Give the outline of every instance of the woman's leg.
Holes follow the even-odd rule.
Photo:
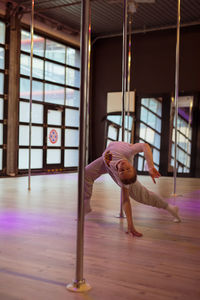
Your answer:
[[[84,194],[85,208],[85,212],[86,214],[90,212],[91,210],[90,204],[90,200],[92,195],[93,185],[94,181],[103,174],[107,173],[106,168],[104,164],[102,156],[88,165],[85,169],[85,179]]]
[[[168,204],[168,203],[161,198],[161,197],[154,193],[150,191],[145,187],[138,181],[134,182],[136,183],[130,185],[129,192],[130,196],[135,200],[138,202],[148,205],[160,208],[166,209]]]
[[[180,222],[181,220],[178,214],[178,207],[167,203],[167,202],[158,195],[150,191],[141,184],[140,182],[136,181],[135,183],[130,185],[129,189],[129,193],[132,198],[136,201],[144,204],[159,208],[161,208],[165,209],[170,213],[176,218],[175,220],[176,222]]]

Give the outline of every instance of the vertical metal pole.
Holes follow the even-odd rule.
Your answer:
[[[125,131],[125,102],[127,87],[127,5],[127,0],[124,0],[123,19],[123,42],[122,61],[122,141],[124,141]],[[120,212],[119,217],[122,218],[124,217],[122,206],[123,201],[122,198],[122,193],[121,191],[120,206]]]
[[[178,111],[178,104],[179,86],[179,59],[180,41],[180,0],[178,0],[177,19],[177,32],[176,51],[176,61],[175,80],[175,136],[174,155],[174,195],[176,195],[176,186],[177,168],[177,129]]]
[[[124,0],[123,19],[123,40],[122,59],[122,141],[124,141],[125,131],[125,125],[124,127],[125,119],[125,102],[127,87],[127,0]]]
[[[128,111],[127,120],[127,127],[129,131],[129,129],[130,113],[130,81],[131,65],[131,32],[132,18],[130,14],[129,15],[129,36],[128,53],[128,77],[127,86],[128,100],[128,104],[127,113]],[[131,143],[130,142],[129,136],[129,132],[128,130],[127,133],[127,142]]]
[[[90,0],[82,0],[81,19],[81,74],[80,97],[80,120],[79,143],[79,159],[78,182],[78,207],[77,230],[77,234],[76,257],[76,275],[75,281],[71,284],[67,285],[67,289],[74,292],[82,292],[87,291],[91,289],[90,285],[86,283],[83,277],[83,264],[84,242],[84,179],[85,171],[86,149],[86,137],[87,113],[88,77],[88,57],[89,29],[89,20]]]
[[[31,44],[30,61],[30,104],[29,109],[30,107],[29,114],[29,162],[28,179],[28,190],[32,189],[31,188],[31,145],[32,127],[32,78],[33,60],[33,47],[34,23],[34,0],[32,0],[31,20],[31,29],[30,27],[31,35]]]
[[[88,135],[89,129],[89,104],[90,86],[90,71],[91,51],[91,8],[89,8],[89,28],[88,45],[88,71],[87,88],[87,121],[87,127],[86,134],[87,132],[86,139],[86,164],[88,163],[88,159],[89,145],[89,133]]]

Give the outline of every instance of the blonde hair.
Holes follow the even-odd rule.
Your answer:
[[[126,185],[133,183],[137,180],[137,173],[135,168],[133,166],[133,174],[130,178],[126,178],[122,179],[120,177],[121,182]]]

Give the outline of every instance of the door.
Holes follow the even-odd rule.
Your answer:
[[[52,106],[46,106],[45,109],[45,113],[44,122],[45,120],[44,129],[44,163],[44,168],[47,169],[59,169],[63,168],[63,152],[64,150],[63,146],[64,142],[63,135],[63,108],[61,107],[50,105]]]

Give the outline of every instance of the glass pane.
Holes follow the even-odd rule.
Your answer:
[[[38,169],[43,167],[43,150],[39,149],[31,149],[31,169]],[[28,169],[29,159],[29,150],[27,149],[19,149],[19,153],[18,160],[19,160],[18,164],[18,168],[21,169]]]
[[[39,56],[44,57],[44,38],[40,36],[34,34],[33,47],[33,52],[34,54]]]
[[[162,104],[159,100],[157,103],[157,113],[161,118],[162,114]]]
[[[0,149],[0,170],[2,170],[2,166],[3,156],[3,151],[4,150]]]
[[[28,146],[29,144],[29,126],[20,125],[19,128],[19,145]]]
[[[47,84],[45,84],[45,102],[53,103],[57,104],[61,104],[64,105],[64,88],[59,86]]]
[[[107,139],[106,146],[107,148],[110,143],[111,142],[113,142],[111,140]]]
[[[173,168],[174,166],[174,159],[171,159],[171,162],[170,164]]]
[[[38,81],[34,81],[33,79],[32,84],[32,99],[35,100],[39,101],[43,101],[43,83]],[[30,79],[20,78],[20,98],[27,99],[29,100],[30,98]]]
[[[182,163],[184,164],[185,162],[185,154],[182,150],[178,148],[177,155],[177,160]]]
[[[48,149],[47,152],[47,164],[60,164],[61,162],[61,150],[59,149]]]
[[[68,106],[79,107],[80,105],[80,91],[68,88],[66,88],[66,105]]]
[[[19,122],[29,122],[30,110],[29,112],[30,108],[30,104],[26,102],[21,102],[20,100],[19,111]]]
[[[147,127],[146,134],[146,141],[151,144],[154,145],[155,132],[151,129],[152,128]]]
[[[153,128],[155,129],[156,127],[156,116],[149,111],[148,114],[148,125]]]
[[[65,51],[66,47],[63,45],[53,41],[47,39],[46,42],[46,46],[45,57],[49,59],[63,63],[65,63]]]
[[[55,128],[57,129],[50,127],[48,127],[47,133],[48,137],[47,142],[47,146],[49,146],[56,147],[61,146],[61,129],[59,128]]]
[[[0,22],[0,43],[5,44],[5,24],[2,22]]]
[[[31,167],[32,169],[41,168],[43,167],[43,150],[41,149],[32,149],[31,152]]]
[[[118,140],[121,141],[122,141],[122,129],[120,127],[119,131],[119,135]]]
[[[187,143],[185,138],[182,134],[178,133],[178,137],[177,140],[178,138],[178,143],[181,148],[186,150],[187,146]]]
[[[118,132],[116,128],[111,125],[110,125],[108,129],[108,138],[110,138],[114,140],[117,140],[117,134]]]
[[[171,156],[174,157],[175,155],[175,148],[174,143],[172,143]]]
[[[141,104],[147,107],[149,107],[149,99],[147,98],[142,98],[141,100]]]
[[[32,107],[32,123],[43,124],[43,105],[35,104],[33,102]],[[29,122],[29,120],[30,112],[29,114],[30,105],[29,103],[20,101],[19,122]]]
[[[172,141],[175,142],[175,129],[173,127],[172,136]]]
[[[21,50],[25,51],[26,52],[30,52],[31,44],[31,37],[30,32],[29,32],[22,30],[21,33]]]
[[[121,116],[119,115],[109,115],[107,118],[107,119],[116,124],[121,125]]]
[[[44,56],[44,38],[43,38],[40,36],[34,34],[33,39],[33,53],[39,56]],[[26,52],[30,53],[31,45],[31,37],[30,32],[29,32],[22,30],[21,33],[21,50]]]
[[[158,150],[154,149],[153,150],[153,158],[154,164],[155,162],[158,166],[159,165],[160,159],[160,152]]]
[[[54,63],[48,62],[46,60],[45,65],[45,80],[47,80],[58,83],[64,84],[65,82],[65,69],[64,67]]]
[[[162,98],[157,99],[151,98],[142,98],[141,100],[141,104],[147,107],[156,114],[160,116],[161,118],[162,112]]]
[[[191,141],[192,139],[192,128],[190,128],[189,131],[188,137]]]
[[[160,133],[161,133],[161,119],[160,118],[156,118],[156,125],[155,129]]]
[[[189,169],[185,167],[184,168],[183,172],[185,173],[189,173]]]
[[[4,107],[3,103],[4,101],[1,97],[0,99],[0,120],[3,120],[3,105]]]
[[[78,87],[79,89],[80,85],[80,71],[75,70],[70,68],[66,68],[66,84],[71,86]]]
[[[66,149],[64,152],[64,167],[77,167],[78,165],[78,157],[79,151],[77,150]]]
[[[146,138],[146,129],[147,127],[145,125],[141,123],[140,126],[140,130],[139,137],[143,139],[144,141]]]
[[[61,125],[62,121],[62,112],[57,110],[52,110],[48,109],[47,120],[47,124],[57,125]]]
[[[31,141],[32,146],[43,146],[43,127],[33,126],[32,125]]]
[[[190,167],[190,160],[191,160],[189,155],[186,155],[186,165],[189,169]]]
[[[125,139],[125,143],[126,142],[130,143],[131,141],[131,133],[129,131],[125,130],[125,136],[124,134]]]
[[[29,155],[29,150],[27,149],[19,149],[18,160],[18,168],[21,169],[28,169]]]
[[[144,122],[145,123],[147,123],[147,119],[148,113],[147,109],[143,107],[141,107],[141,109],[140,120]]]
[[[132,128],[132,117],[130,116],[125,116],[125,128],[131,130]]]
[[[3,125],[4,124],[0,123],[0,145],[4,144],[3,143]]]
[[[151,98],[149,104],[149,109],[155,113],[157,113],[157,111],[158,101],[155,99]]]
[[[32,104],[32,122],[35,123],[39,124],[43,124],[43,105],[36,104]]]
[[[68,46],[67,51],[67,64],[75,67],[80,67],[80,51],[76,50],[77,49],[69,48]]]
[[[160,135],[156,133],[155,134],[155,141],[153,145],[159,149],[160,149]]]
[[[31,140],[31,145],[34,146],[43,146],[43,127],[33,126],[32,125]],[[29,126],[24,125],[20,125],[19,128],[19,145],[22,146],[28,146],[29,144]]]
[[[129,142],[130,144],[131,140],[131,133],[129,131],[125,130],[124,136],[124,140],[125,142]],[[119,132],[118,141],[122,141],[122,130],[120,127]]]
[[[4,48],[1,48],[0,46],[0,69],[4,69],[5,67],[4,61],[5,53]]]
[[[79,131],[74,129],[65,129],[65,147],[78,147],[79,145]]]
[[[138,158],[138,170],[141,171],[143,170],[143,164],[144,158],[140,156]]]
[[[79,127],[79,112],[78,110],[66,109],[65,110],[65,126],[70,126]]]
[[[44,61],[40,59],[36,58],[33,58],[33,71],[32,76],[36,78],[43,79],[43,75]],[[22,54],[21,53],[20,62],[20,74],[21,74],[25,75],[30,76],[30,56]]]
[[[25,75],[30,76],[30,56],[25,55],[21,54],[20,59],[20,74],[21,74]]]
[[[3,94],[4,86],[4,76],[1,72],[0,74],[0,94]]]

